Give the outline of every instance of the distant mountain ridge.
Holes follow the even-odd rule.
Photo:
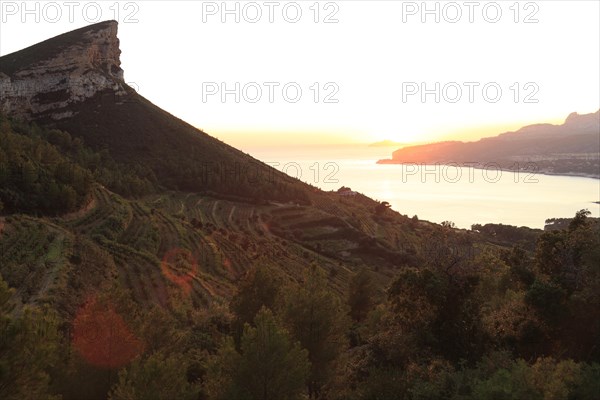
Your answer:
[[[589,176],[600,178],[600,110],[595,113],[581,115],[576,113],[570,114],[562,125],[542,124],[529,125],[513,132],[506,132],[494,137],[483,138],[474,142],[448,141],[429,144],[405,147],[394,152],[391,159],[377,161],[382,164],[409,163],[495,163],[500,168],[512,169],[519,163],[535,163],[540,173]]]

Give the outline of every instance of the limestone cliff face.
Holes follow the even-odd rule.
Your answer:
[[[0,57],[0,112],[28,119],[34,119],[41,116],[48,117],[56,120],[72,116],[74,112],[68,108],[73,104],[94,96],[98,92],[109,90],[118,96],[126,93],[123,77],[123,71],[120,67],[120,52],[117,31],[118,26],[116,21],[107,21],[64,34],[15,53]]]

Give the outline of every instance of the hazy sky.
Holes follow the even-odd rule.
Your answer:
[[[234,145],[289,144],[312,142],[370,142],[387,139],[403,142],[421,142],[451,138],[474,139],[537,122],[560,123],[570,112],[589,113],[600,109],[600,7],[598,1],[459,1],[455,2],[357,1],[276,1],[238,2],[168,1],[26,2],[28,14],[20,1],[0,1],[0,55],[4,55],[56,35],[101,20],[118,19],[125,81],[134,83],[142,95],[173,114]],[[229,90],[223,100],[222,89]]]

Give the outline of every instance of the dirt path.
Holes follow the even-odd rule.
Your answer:
[[[218,298],[216,293],[211,286],[211,285],[206,282],[205,281],[201,276],[192,276],[193,279],[206,291],[214,298]]]
[[[228,221],[231,228],[233,225],[233,218],[232,220],[235,210],[236,210],[236,206],[234,205],[231,210],[228,217]]]
[[[211,210],[211,214],[212,222],[217,226],[220,228],[223,227],[218,223],[220,222],[218,218],[217,217],[217,208],[220,202],[219,200],[216,200]]]
[[[49,290],[53,284],[64,262],[62,254],[63,254],[64,244],[65,237],[59,233],[59,237],[55,239],[55,243],[56,242],[60,241],[60,251],[58,251],[58,257],[55,259],[46,261],[52,265],[52,267],[45,277],[38,291],[30,300],[36,300],[41,298],[46,295]]]
[[[252,226],[251,222],[253,215],[254,217],[255,208],[253,207],[250,212],[250,214],[248,218],[246,220],[246,224],[248,231],[248,232],[252,232]]]
[[[198,214],[198,218],[203,224],[206,223],[206,219],[203,214],[202,209],[200,206],[204,199],[203,198],[199,198],[194,207],[197,209]]]
[[[90,200],[81,208],[80,209],[62,216],[63,219],[68,221],[80,218],[87,214],[90,211],[95,208],[96,208],[97,203],[96,196],[92,195]]]

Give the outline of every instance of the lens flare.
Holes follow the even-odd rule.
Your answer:
[[[141,340],[137,338],[120,315],[114,309],[113,305],[100,302],[92,296],[78,311],[73,322],[73,337],[72,342],[74,347],[78,352],[88,363],[101,368],[116,369],[126,365],[143,352],[144,345]]]

